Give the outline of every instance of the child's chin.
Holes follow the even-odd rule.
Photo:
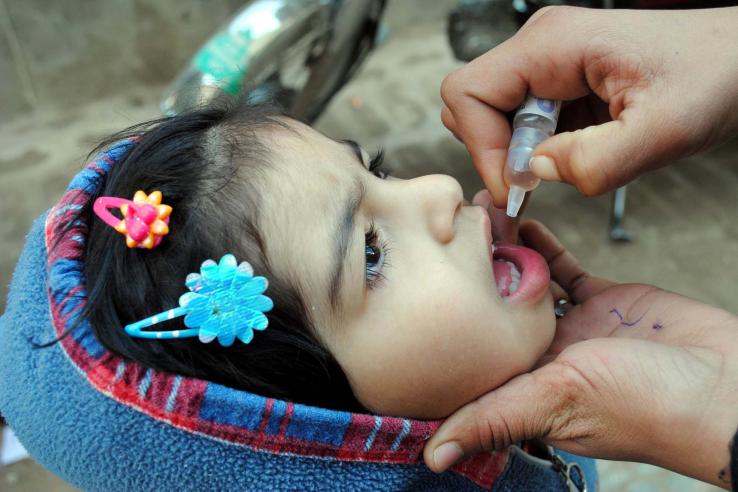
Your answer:
[[[532,368],[543,354],[547,351],[553,340],[556,329],[556,320],[553,305],[553,296],[550,291],[547,291],[540,301],[534,306],[530,308],[534,311],[531,321],[526,326],[529,344],[534,345],[531,349],[530,367]]]

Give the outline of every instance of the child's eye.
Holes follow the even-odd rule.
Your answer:
[[[370,160],[369,171],[377,177],[381,179],[386,179],[390,174],[389,170],[383,168],[384,152],[385,151],[381,150]]]
[[[374,224],[371,224],[369,230],[365,235],[365,272],[366,284],[370,289],[375,287],[378,281],[384,278],[382,270],[387,264],[387,252],[386,244],[380,241]]]

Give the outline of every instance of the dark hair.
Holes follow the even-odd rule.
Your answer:
[[[339,364],[317,337],[298,289],[287,279],[277,276],[266,253],[259,223],[265,173],[270,167],[270,152],[259,137],[259,131],[286,126],[280,112],[271,106],[243,104],[235,107],[211,107],[134,126],[105,140],[93,153],[127,136],[138,135],[140,140],[113,166],[78,215],[90,225],[84,267],[88,297],[81,319],[88,319],[97,338],[108,350],[151,368],[199,378],[270,397],[329,408],[362,411]],[[229,347],[221,347],[216,341],[205,345],[195,338],[179,340],[145,340],[128,337],[122,326],[177,306],[179,296],[185,291],[184,280],[188,273],[198,271],[204,259],[219,259],[224,253],[233,253],[239,261],[248,260],[256,274],[269,279],[268,294],[275,306],[268,314],[269,326],[246,345],[237,340]],[[95,218],[91,206],[98,196],[131,197],[138,190],[161,190],[165,203],[173,207],[169,232],[160,245],[151,250],[128,248],[122,235]],[[185,328],[181,317],[159,326],[165,330]]]

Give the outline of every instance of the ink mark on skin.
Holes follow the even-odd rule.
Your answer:
[[[727,470],[724,468],[719,471],[718,478],[721,482],[727,485],[731,485],[731,481],[727,474]]]
[[[609,313],[616,314],[620,320],[620,324],[624,326],[631,327],[636,325],[642,320],[645,315],[645,313],[639,318],[637,320],[630,322],[625,320],[621,313],[616,309],[618,308],[614,308],[609,311]]]
[[[652,328],[655,330],[659,330],[663,328],[664,326],[658,321],[652,325]]]

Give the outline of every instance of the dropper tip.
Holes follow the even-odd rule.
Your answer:
[[[513,218],[517,217],[525,196],[526,191],[517,186],[512,186],[509,191],[508,196],[506,213],[509,217]]]

